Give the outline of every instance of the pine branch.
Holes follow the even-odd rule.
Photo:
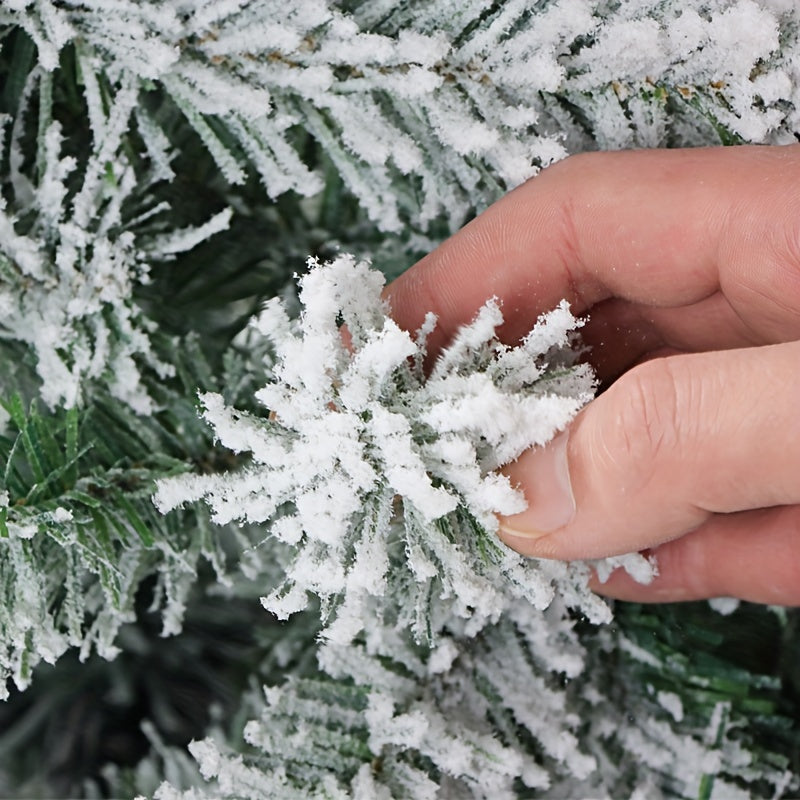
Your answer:
[[[783,55],[793,49],[797,28],[792,12],[774,13],[745,2],[711,4],[705,16],[675,0],[614,7],[614,14],[581,2],[568,9],[545,2],[536,4],[498,3],[488,9],[467,7],[456,13],[444,3],[399,4],[383,13],[371,3],[285,5],[271,0],[231,6],[198,1],[179,10],[169,5],[114,4],[124,24],[109,26],[103,2],[85,3],[65,9],[49,2],[0,16],[0,22],[22,26],[36,43],[48,71],[67,42],[77,41],[109,75],[163,89],[198,133],[228,183],[241,185],[249,172],[259,175],[269,198],[291,191],[310,197],[324,188],[319,171],[303,157],[309,131],[372,218],[385,232],[411,225],[421,231],[442,215],[452,229],[507,190],[568,153],[592,147],[651,146],[736,140],[790,140],[793,122],[786,103],[796,102]],[[747,29],[747,41],[731,59],[726,38]],[[153,127],[146,136],[151,151],[162,149]]]
[[[207,783],[160,786],[155,798],[252,797],[299,798],[325,787],[329,797],[437,797],[442,790],[463,797],[509,797],[658,796],[688,798],[719,796],[781,796],[796,791],[797,733],[781,715],[777,681],[754,664],[738,666],[752,651],[720,652],[721,638],[707,630],[722,627],[721,618],[707,607],[696,604],[667,624],[656,624],[634,607],[623,610],[621,621],[628,633],[607,628],[582,630],[553,607],[544,620],[522,605],[510,616],[470,638],[451,628],[436,649],[418,648],[400,628],[390,631],[373,618],[363,639],[347,647],[326,643],[320,654],[321,673],[299,673],[280,686],[248,693],[243,703],[242,743],[219,732],[190,748]],[[706,627],[685,629],[686,619],[693,616]],[[751,608],[763,621],[770,612]],[[658,612],[673,617],[675,607]],[[614,687],[607,694],[597,687]]]
[[[192,594],[182,634],[164,639],[160,615],[147,609],[154,579],[145,581],[137,596],[135,623],[123,625],[117,641],[121,652],[112,662],[94,654],[80,661],[76,652],[65,655],[56,666],[41,664],[35,669],[33,684],[23,692],[13,689],[10,699],[0,705],[0,792],[5,796],[39,799],[46,797],[134,797],[138,792],[151,796],[165,775],[156,763],[160,753],[171,753],[174,763],[166,772],[175,783],[182,779],[174,765],[185,764],[187,786],[203,781],[185,748],[192,739],[200,739],[211,729],[230,730],[232,742],[239,706],[262,662],[271,669],[266,657],[273,651],[289,652],[289,640],[300,635],[301,624],[287,637],[281,626],[264,624],[263,612],[253,601],[230,596],[210,598],[205,591],[214,577],[204,573]],[[306,648],[313,640],[313,629],[304,636]]]
[[[4,696],[9,676],[20,689],[29,684],[33,667],[41,660],[53,664],[69,647],[78,648],[84,658],[94,649],[108,659],[119,653],[114,641],[121,626],[134,619],[135,594],[144,580],[158,575],[155,605],[161,609],[165,633],[176,633],[180,627],[187,594],[196,579],[198,559],[206,558],[222,573],[225,558],[207,526],[185,514],[165,521],[154,509],[150,500],[156,479],[187,469],[187,452],[176,451],[174,435],[165,426],[184,425],[187,421],[166,412],[161,421],[137,417],[107,397],[96,396],[90,410],[67,409],[41,414],[35,401],[27,409],[18,395],[2,402],[10,418],[7,433],[0,438],[0,464],[3,490],[0,494],[0,571],[5,600],[0,615],[0,666]]]
[[[523,501],[506,480],[492,472],[529,446],[545,442],[591,397],[592,377],[586,368],[572,365],[569,331],[578,324],[564,306],[542,318],[520,348],[509,351],[494,335],[503,318],[496,304],[489,303],[441,355],[429,378],[424,378],[425,339],[435,321],[431,317],[416,342],[391,321],[379,297],[383,277],[348,256],[315,268],[301,280],[300,299],[305,311],[294,325],[280,300],[268,304],[256,326],[275,351],[268,365],[272,380],[256,392],[256,399],[271,412],[271,419],[227,408],[218,394],[204,395],[205,414],[223,445],[252,459],[239,473],[182,477],[160,481],[155,500],[162,512],[200,498],[209,502],[215,522],[268,523],[270,536],[296,551],[283,586],[264,601],[282,619],[305,607],[309,591],[339,608],[325,635],[344,642],[359,631],[365,604],[383,595],[389,581],[407,580],[408,607],[420,615],[429,595],[453,598],[451,612],[479,626],[498,615],[513,596],[525,596],[541,609],[549,603],[555,582],[591,617],[603,618],[605,609],[589,592],[579,590],[581,568],[544,562],[535,567],[494,542],[495,514],[518,511]],[[336,327],[340,317],[347,325],[352,351],[345,346]],[[413,630],[424,640],[429,621]]]
[[[3,338],[23,342],[35,355],[41,398],[50,406],[75,406],[91,395],[91,382],[103,384],[112,395],[144,414],[155,409],[142,381],[144,372],[153,372],[163,379],[173,374],[173,365],[157,357],[149,336],[152,326],[134,302],[134,288],[149,281],[150,270],[229,226],[231,210],[222,208],[197,225],[162,232],[157,225],[163,223],[166,207],[148,197],[150,185],[162,179],[169,157],[153,158],[153,147],[137,150],[128,128],[139,96],[135,81],[123,79],[114,85],[94,70],[80,47],[64,50],[64,65],[51,74],[34,64],[24,77],[18,61],[5,99],[15,113],[0,126],[0,158],[9,167],[9,179],[0,186],[0,305],[5,310],[0,327]],[[22,34],[14,37],[23,65],[29,64]],[[85,148],[83,113],[91,126],[92,147]]]

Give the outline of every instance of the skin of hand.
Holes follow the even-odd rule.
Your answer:
[[[524,555],[565,560],[600,557],[638,550],[655,554],[660,574],[648,585],[640,585],[620,569],[595,589],[612,597],[647,602],[730,596],[769,604],[800,605],[800,145],[590,153],[564,159],[505,196],[386,288],[388,300],[398,324],[415,331],[428,309],[439,315],[439,329],[429,342],[434,351],[492,295],[500,299],[506,321],[499,334],[511,344],[527,333],[538,316],[566,297],[576,315],[589,316],[583,333],[603,391],[545,448],[532,448],[503,471],[524,491],[530,507],[521,514],[501,519],[501,539]]]

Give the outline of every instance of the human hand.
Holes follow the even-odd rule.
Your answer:
[[[800,146],[594,153],[566,158],[503,198],[388,287],[387,295],[397,322],[410,331],[418,327],[426,310],[437,313],[440,325],[435,347],[471,318],[489,296],[500,298],[506,321],[500,334],[509,343],[526,334],[539,314],[567,298],[575,315],[589,315],[583,338],[592,348],[589,359],[606,389],[548,446],[529,450],[504,471],[523,489],[530,506],[525,512],[500,520],[503,541],[525,555],[570,560],[646,550],[656,555],[660,573],[650,585],[639,585],[620,569],[595,589],[610,596],[639,601],[687,600],[726,595],[773,604],[800,605]]]

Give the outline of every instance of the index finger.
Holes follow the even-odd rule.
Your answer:
[[[386,292],[396,321],[409,331],[418,328],[427,310],[438,314],[440,329],[434,347],[474,317],[477,310],[493,295],[501,300],[505,317],[504,338],[514,340],[528,332],[537,316],[566,297],[578,315],[610,296],[652,307],[673,307],[695,304],[731,283],[775,285],[769,274],[753,275],[750,254],[761,248],[760,261],[771,248],[759,232],[787,214],[787,204],[800,210],[796,176],[800,158],[797,147],[744,146],[740,147],[592,153],[571,157],[554,165],[501,199],[390,285]],[[774,277],[793,281],[795,291],[799,275]],[[764,236],[778,237],[774,230]]]

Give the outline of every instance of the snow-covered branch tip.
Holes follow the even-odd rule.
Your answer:
[[[216,522],[269,523],[270,534],[296,550],[283,587],[265,599],[265,606],[282,618],[306,607],[308,590],[324,598],[385,595],[388,581],[396,581],[394,564],[405,564],[406,593],[437,582],[437,595],[454,599],[458,616],[496,618],[506,604],[499,584],[515,584],[512,595],[524,595],[543,608],[552,598],[552,584],[567,578],[566,565],[532,567],[496,541],[497,514],[512,514],[525,508],[524,496],[496,471],[531,445],[542,445],[561,430],[593,395],[594,379],[589,367],[575,362],[574,333],[581,325],[564,302],[540,319],[519,347],[508,347],[495,334],[503,319],[498,302],[492,298],[439,355],[429,376],[425,374],[426,341],[437,320],[431,314],[414,337],[397,326],[381,296],[384,276],[346,254],[325,265],[310,261],[310,270],[300,281],[301,318],[292,321],[281,299],[271,300],[253,325],[272,344],[271,381],[255,394],[270,416],[256,416],[228,407],[219,394],[203,394],[204,415],[223,447],[251,455],[247,467],[228,474],[178,476],[160,481],[154,502],[163,513],[189,501],[206,500]],[[581,591],[578,605],[593,605]],[[342,322],[349,332],[347,345],[340,330]]]

